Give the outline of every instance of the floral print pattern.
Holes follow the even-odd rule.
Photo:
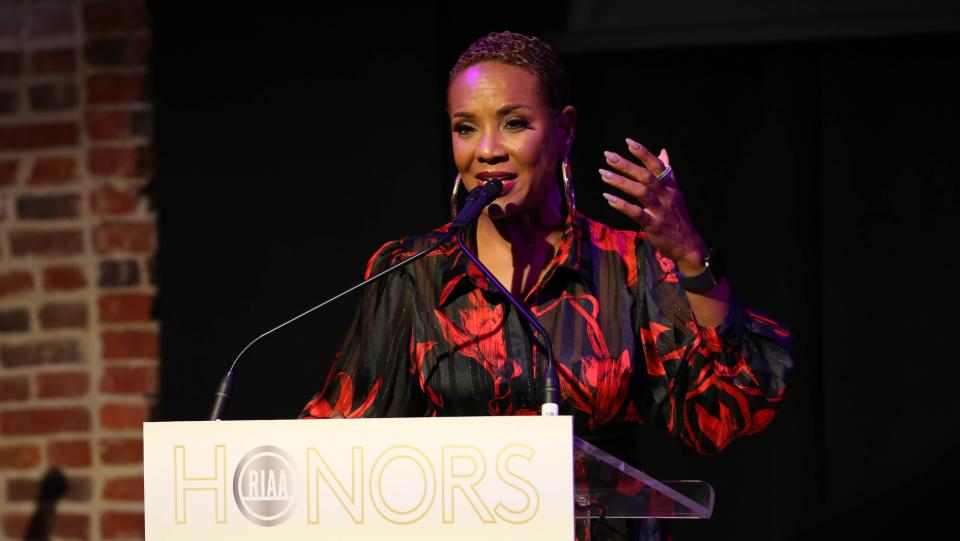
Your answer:
[[[616,230],[579,215],[568,216],[561,244],[549,269],[523,301],[549,334],[554,349],[562,396],[561,413],[574,415],[576,431],[588,432],[619,423],[656,422],[701,453],[714,454],[739,436],[759,432],[773,420],[792,363],[788,354],[790,333],[771,318],[733,302],[724,324],[714,328],[700,327],[677,280],[675,265],[650,247],[642,233]],[[545,346],[529,332],[528,324],[452,242],[366,289],[342,349],[333,364],[326,384],[304,409],[302,418],[383,416],[490,415],[537,414],[540,376],[546,361]],[[387,243],[372,256],[365,273],[368,277],[437,240],[446,226],[428,234]]]

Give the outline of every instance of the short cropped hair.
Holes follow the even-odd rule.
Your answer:
[[[495,32],[482,37],[469,46],[460,56],[451,70],[448,82],[448,88],[459,74],[471,66],[485,61],[495,61],[525,69],[538,78],[539,90],[542,98],[555,114],[560,112],[563,107],[570,104],[570,88],[566,72],[558,55],[552,48],[539,38],[512,32]]]

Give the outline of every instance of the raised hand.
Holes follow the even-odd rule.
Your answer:
[[[707,247],[691,221],[667,153],[664,148],[657,157],[635,140],[626,138],[628,151],[642,166],[614,152],[604,151],[606,161],[613,170],[599,169],[602,180],[625,194],[626,198],[607,193],[602,194],[611,206],[637,222],[646,233],[649,241],[661,254],[675,262],[683,274],[696,275],[704,270],[703,261],[707,253]]]

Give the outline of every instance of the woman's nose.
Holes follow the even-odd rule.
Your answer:
[[[482,138],[477,153],[478,159],[483,163],[497,163],[506,160],[506,153],[502,147],[500,135],[495,130],[490,130]]]

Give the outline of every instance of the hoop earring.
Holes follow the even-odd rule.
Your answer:
[[[575,198],[572,181],[572,172],[569,163],[568,157],[564,156],[562,161],[561,168],[565,201],[568,214],[572,216],[576,211],[575,202]]]
[[[461,184],[461,175],[458,173],[455,179],[452,191],[450,200],[451,220],[456,218],[459,212],[457,200]]]

